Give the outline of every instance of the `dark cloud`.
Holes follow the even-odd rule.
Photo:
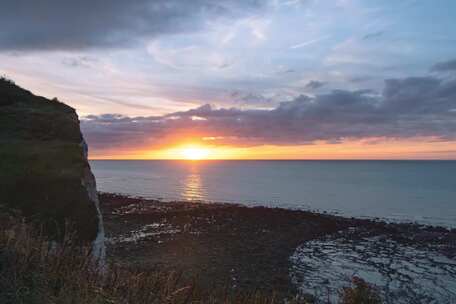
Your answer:
[[[67,57],[62,59],[62,64],[69,67],[78,68],[89,68],[90,66],[98,61],[97,59],[86,56],[78,56],[76,57]]]
[[[456,59],[451,60],[437,63],[430,69],[433,71],[443,72],[452,71],[456,71]]]
[[[305,88],[310,89],[317,89],[325,85],[327,83],[323,82],[314,80],[309,81],[306,85]]]
[[[177,139],[185,138],[198,140],[204,137],[211,137],[214,144],[231,144],[248,146],[266,144],[286,145],[309,144],[317,140],[323,140],[329,142],[339,142],[345,139],[358,139],[378,137],[395,138],[411,138],[419,136],[431,136],[439,140],[456,140],[456,81],[446,81],[431,77],[412,77],[401,79],[387,79],[382,93],[365,90],[354,91],[338,90],[313,97],[302,95],[291,101],[283,102],[272,110],[242,110],[237,108],[223,109],[216,109],[208,105],[187,111],[174,113],[163,116],[134,118],[114,115],[92,116],[82,121],[82,127],[90,145],[98,149],[109,147],[120,147],[140,145],[159,145]]]
[[[230,93],[230,101],[236,104],[241,105],[264,105],[268,104],[272,102],[271,98],[269,98],[261,94],[254,93],[250,92],[234,91]]]
[[[359,83],[369,81],[376,78],[373,77],[368,75],[364,75],[362,76],[356,76],[349,79],[349,81],[355,83]]]
[[[82,0],[78,1],[50,0],[29,1],[25,0],[2,0],[0,12],[0,50],[20,50],[79,49],[99,47],[117,47],[124,46],[144,38],[152,38],[160,35],[176,33],[194,30],[203,26],[207,20],[222,16],[233,17],[238,17],[261,7],[264,1],[258,0],[194,0],[190,1],[180,0]]]

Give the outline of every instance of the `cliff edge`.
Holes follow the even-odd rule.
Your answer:
[[[0,205],[20,210],[27,218],[42,221],[48,233],[54,234],[57,238],[62,236],[70,222],[80,241],[94,241],[98,253],[104,254],[103,244],[104,234],[95,181],[87,159],[87,148],[80,130],[78,117],[74,109],[55,99],[51,100],[34,95],[30,92],[19,87],[3,77],[0,81]]]

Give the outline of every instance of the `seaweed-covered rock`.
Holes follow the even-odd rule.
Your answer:
[[[81,241],[101,240],[103,231],[98,205],[95,182],[87,160],[86,146],[80,131],[78,117],[74,109],[58,101],[36,96],[5,79],[0,79],[0,204],[20,210],[27,218],[42,221],[48,233],[61,238],[69,222]]]

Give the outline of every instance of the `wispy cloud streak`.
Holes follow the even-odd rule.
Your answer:
[[[328,35],[318,38],[307,41],[294,45],[290,46],[290,49],[297,49],[305,47],[316,43],[330,38],[330,36]]]

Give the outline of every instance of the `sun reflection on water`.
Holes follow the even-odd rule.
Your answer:
[[[194,201],[199,200],[203,200],[204,196],[204,188],[202,184],[202,179],[198,169],[198,165],[193,165],[190,167],[190,171],[186,178],[184,182],[184,187],[183,191],[182,196],[185,200]]]

